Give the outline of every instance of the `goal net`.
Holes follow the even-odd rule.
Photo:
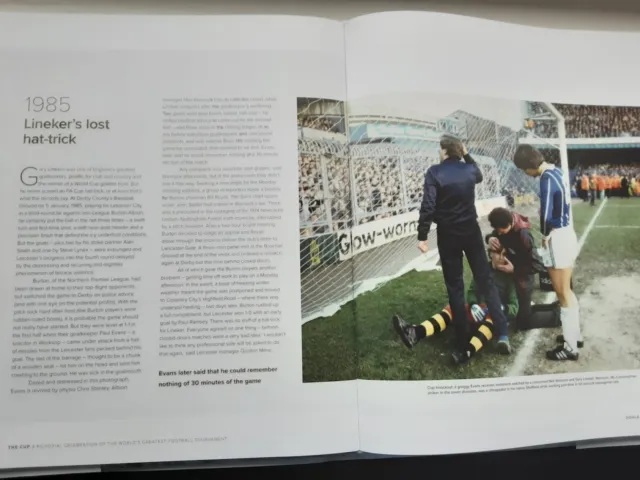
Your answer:
[[[303,321],[332,314],[345,303],[352,299],[353,281],[352,263],[348,260],[341,260],[339,252],[340,232],[349,232],[353,226],[352,201],[352,184],[350,180],[350,168],[344,103],[332,100],[299,98],[298,103],[298,148],[300,239],[300,266],[302,297],[302,313]]]
[[[439,140],[442,134],[449,133],[462,139],[483,172],[484,180],[476,189],[477,207],[483,228],[488,229],[486,214],[498,205],[512,208],[536,221],[538,205],[537,182],[516,169],[511,160],[519,143],[533,143],[551,161],[560,162],[559,148],[539,134],[543,128],[557,128],[557,120],[551,111],[544,112],[545,104],[527,104],[512,102],[509,122],[500,122],[500,114],[466,108],[463,100],[445,115],[391,115],[388,108],[369,109],[366,114],[350,113],[346,119],[345,103],[323,99],[298,99],[298,116],[300,243],[303,322],[333,314],[349,300],[411,270],[425,270],[437,267],[436,225],[428,237],[430,254],[421,256],[417,248],[417,223],[426,169],[439,161]]]

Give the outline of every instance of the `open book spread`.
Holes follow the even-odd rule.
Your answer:
[[[316,456],[352,452],[395,455],[461,453],[640,435],[640,274],[640,100],[637,34],[550,30],[434,13],[398,12],[359,17],[347,22],[298,17],[164,17],[1,14],[0,20],[0,192],[1,196],[0,469],[170,461]]]

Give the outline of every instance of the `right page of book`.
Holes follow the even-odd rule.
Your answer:
[[[639,34],[543,29],[443,14],[400,12],[360,17],[347,23],[347,120],[354,185],[354,223],[351,242],[355,276],[361,281],[354,300],[357,332],[361,449],[384,454],[439,454],[513,448],[638,434],[640,427],[639,391],[640,327],[636,316],[640,301],[639,251],[640,211],[640,66],[634,59]],[[323,354],[330,358],[336,354],[326,347]]]

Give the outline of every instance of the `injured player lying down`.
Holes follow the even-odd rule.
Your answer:
[[[494,323],[489,314],[483,300],[479,295],[474,281],[472,281],[466,296],[467,306],[467,317],[463,320],[471,323],[471,336],[464,352],[452,352],[452,361],[458,365],[466,363],[478,352],[491,341],[493,337]],[[422,340],[443,332],[453,321],[451,309],[448,305],[439,312],[420,324],[409,324],[398,314],[393,316],[392,323],[396,332],[407,347],[412,348]],[[511,274],[504,272],[511,269],[502,267],[510,263],[503,252],[489,251],[492,272],[499,295],[503,311],[510,322],[517,317],[519,306],[515,285]],[[534,305],[531,309],[531,314],[529,328],[556,328],[560,326],[560,313],[558,303],[546,305]]]
[[[467,316],[464,320],[472,323],[471,330],[471,336],[465,350],[461,352],[453,352],[452,359],[455,364],[462,364],[467,362],[492,339],[494,323],[474,281],[472,281],[466,295],[467,309]],[[423,339],[443,332],[453,321],[460,321],[452,318],[451,307],[448,305],[439,312],[420,324],[414,325],[408,323],[398,314],[393,316],[392,323],[395,330],[407,347],[412,348]],[[503,252],[490,252],[490,262],[495,284],[498,290],[502,309],[509,321],[513,320],[518,312],[518,300],[512,276],[497,269],[500,265],[504,265],[508,261]]]

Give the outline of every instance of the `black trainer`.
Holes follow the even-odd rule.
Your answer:
[[[410,349],[417,344],[419,340],[418,340],[414,326],[409,324],[399,315],[395,314],[392,318],[392,322],[394,329],[399,336],[404,344]]]
[[[470,360],[470,355],[468,351],[454,351],[451,357],[453,361],[454,365],[458,366],[463,365],[469,362]]]
[[[556,343],[560,344],[564,344],[565,343],[564,338],[562,334],[561,334],[556,337]],[[579,340],[577,343],[578,348],[583,348],[584,344],[584,340]]]
[[[577,361],[579,357],[578,353],[573,351],[564,345],[560,345],[552,350],[546,352],[546,358],[550,360],[557,361],[564,361],[568,360]]]

